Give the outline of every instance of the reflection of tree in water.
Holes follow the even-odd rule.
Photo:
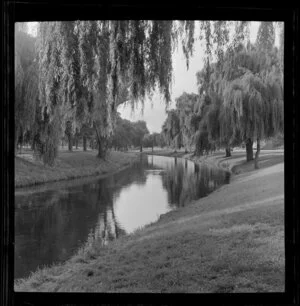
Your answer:
[[[41,265],[47,265],[57,261],[67,260],[84,243],[85,248],[89,247],[96,241],[100,241],[104,244],[126,233],[116,219],[114,208],[114,202],[123,188],[132,184],[145,184],[147,179],[147,170],[164,168],[162,176],[163,186],[168,192],[168,200],[171,205],[183,206],[188,202],[203,196],[223,182],[225,173],[207,167],[195,166],[194,172],[190,164],[178,159],[176,165],[168,160],[154,161],[146,156],[141,156],[142,163],[133,166],[107,178],[100,179],[81,185],[54,190],[34,193],[24,196],[16,197],[15,226],[15,252],[16,262],[15,266],[16,277],[24,277]]]
[[[16,197],[15,227],[16,243],[15,250],[16,266],[16,277],[22,277],[26,276],[40,265],[47,265],[57,261],[62,261],[68,259],[74,252],[85,240],[87,245],[100,238],[105,243],[110,240],[117,238],[125,233],[116,220],[113,203],[115,195],[120,193],[123,188],[133,183],[145,184],[146,180],[146,175],[141,168],[134,166],[130,168],[111,176],[84,185],[71,187],[67,189],[60,189],[31,194],[27,196]]]
[[[168,193],[168,201],[170,204],[174,204],[179,205],[180,203],[180,199],[183,188],[184,176],[184,169],[182,164],[177,164],[176,162],[176,164],[169,167],[167,171],[163,174],[162,178],[164,188],[167,189]]]
[[[96,242],[102,245],[106,245],[110,241],[118,238],[120,235],[125,234],[125,232],[118,223],[116,219],[114,211],[113,198],[115,191],[111,186],[114,181],[114,177],[111,177],[110,179],[103,182],[98,186],[97,191],[97,205],[101,207],[101,211],[98,215],[96,224],[91,229],[86,242],[82,249],[86,249],[90,247]]]
[[[193,173],[188,171],[187,170],[187,163],[183,164],[178,162],[174,165],[167,169],[169,170],[163,175],[163,184],[164,188],[168,191],[168,201],[170,204],[174,204],[178,206],[183,206],[193,200],[198,199],[205,196],[214,190],[220,185],[224,183],[229,179],[227,173],[219,169],[214,168],[203,165],[199,166],[200,165],[195,164]]]

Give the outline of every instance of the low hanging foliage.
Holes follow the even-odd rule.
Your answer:
[[[177,148],[180,148],[182,145],[182,132],[180,129],[180,121],[179,114],[178,110],[171,110],[167,112],[167,117],[162,127],[162,133],[166,143],[170,146]]]
[[[36,61],[35,38],[26,33],[26,26],[20,26],[20,24],[16,24],[15,37],[15,113],[15,142],[20,137],[29,132],[35,120],[35,111],[37,103],[37,88],[38,80],[37,82],[38,75]]]
[[[280,75],[274,70],[268,72],[263,71],[261,74],[255,74],[248,69],[241,77],[230,82],[223,94],[224,98],[224,106],[227,110],[227,119],[232,129],[227,129],[227,133],[231,139],[235,138],[237,134],[240,134],[243,140],[249,139],[262,139],[274,136],[278,133],[283,131],[283,96],[282,87],[280,83]]]
[[[182,145],[186,147],[186,149],[190,149],[192,145],[193,141],[193,136],[197,128],[194,123],[193,118],[193,113],[196,102],[197,103],[198,99],[198,95],[194,94],[188,94],[184,92],[181,96],[176,99],[176,107],[178,111],[179,122],[181,134],[181,139]]]
[[[172,70],[172,53],[180,40],[187,62],[189,66],[189,58],[193,52],[196,21],[145,20],[119,20],[111,21],[44,22],[40,23],[38,34],[39,72],[39,98],[42,109],[46,110],[51,122],[57,111],[59,115],[58,124],[59,133],[64,133],[66,121],[72,122],[72,132],[84,125],[93,126],[97,132],[99,145],[102,140],[105,144],[113,134],[116,122],[117,106],[125,101],[129,101],[134,109],[137,102],[141,102],[157,88],[164,97],[167,106],[171,98]],[[214,55],[221,63],[226,56],[229,39],[228,22],[222,21],[203,21],[198,23],[200,27],[200,38],[205,41],[206,71],[203,77],[205,84],[209,84],[211,62]],[[247,22],[236,22],[235,44],[244,40],[247,35]],[[189,125],[192,119],[188,119],[183,125]],[[232,80],[236,75],[231,75]]]
[[[177,101],[176,110],[172,112],[179,114],[179,129],[185,144],[190,140],[196,145],[196,154],[200,154],[217,146],[225,147],[228,151],[230,146],[240,145],[244,141],[252,146],[253,141],[272,137],[283,132],[283,72],[280,52],[274,46],[274,32],[272,23],[261,23],[259,30],[256,44],[252,45],[249,41],[249,27],[247,22],[239,22],[235,23],[236,32],[232,42],[228,45],[229,40],[225,22],[207,22],[201,23],[202,36],[206,36],[206,61],[203,69],[196,74],[199,91],[198,97],[192,104],[190,98],[182,99],[188,94],[183,94]],[[171,121],[175,122],[170,113],[163,127],[163,133],[170,143],[173,138]],[[211,63],[213,45],[216,48],[217,62]],[[210,34],[215,31],[214,35]]]

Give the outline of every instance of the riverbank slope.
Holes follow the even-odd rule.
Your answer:
[[[117,152],[113,151],[108,153],[105,159],[106,160],[97,158],[97,151],[75,151],[71,152],[65,151],[60,151],[53,167],[45,165],[40,161],[29,159],[30,154],[25,154],[15,157],[15,187],[23,187],[51,182],[95,175],[109,174],[120,170],[129,165],[136,160],[139,155],[138,153],[131,153]]]
[[[206,197],[193,202],[186,206],[161,216],[157,222],[120,239],[103,248],[95,244],[87,252],[80,252],[66,263],[39,270],[26,279],[16,281],[15,291],[50,291],[135,292],[259,292],[284,291],[284,178],[283,155],[279,158],[273,154],[261,157],[261,169],[255,170],[247,163],[241,162],[242,154],[235,154],[227,160],[219,154],[209,159],[226,167],[229,163],[239,174],[232,177],[230,184],[223,186]]]

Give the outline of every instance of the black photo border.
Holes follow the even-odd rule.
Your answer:
[[[110,1],[75,0],[71,1],[50,1],[24,0],[12,1],[4,0],[3,4],[2,43],[2,98],[0,103],[1,155],[1,174],[2,178],[1,199],[1,281],[0,285],[1,295],[0,305],[36,305],[87,304],[91,305],[108,304],[179,304],[185,305],[197,303],[209,304],[272,305],[299,305],[299,274],[300,270],[299,263],[299,198],[298,194],[299,182],[299,146],[296,140],[299,133],[299,124],[297,120],[299,113],[299,7],[217,7],[205,6],[200,2],[188,3],[190,2],[166,4],[150,1],[146,2]],[[285,135],[284,139],[285,207],[285,256],[286,264],[285,293],[237,293],[227,294],[223,293],[191,294],[146,294],[73,293],[43,293],[13,292],[14,270],[14,117],[14,22],[32,21],[80,20],[99,19],[178,19],[203,20],[240,20],[263,21],[283,21],[285,25],[284,37],[285,41],[284,52],[284,99]]]

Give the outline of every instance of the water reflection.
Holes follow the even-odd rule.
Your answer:
[[[44,187],[40,189],[28,188],[21,191],[17,189],[15,199],[15,278],[27,276],[39,266],[63,261],[69,258],[80,248],[87,248],[96,242],[105,245],[110,241],[152,222],[156,221],[159,216],[179,206],[183,206],[192,200],[206,195],[218,186],[226,181],[226,174],[222,171],[196,165],[189,161],[176,158],[142,155],[140,161],[130,168],[111,176],[101,179],[77,180],[72,183],[68,182],[48,186],[49,190]]]
[[[177,206],[183,206],[195,199],[198,199],[207,195],[221,185],[228,182],[229,178],[229,174],[219,169],[210,167],[204,164],[201,166],[187,160],[179,159],[175,158],[173,163],[168,164],[167,170],[163,176],[163,185],[168,191],[168,202],[176,205]]]

